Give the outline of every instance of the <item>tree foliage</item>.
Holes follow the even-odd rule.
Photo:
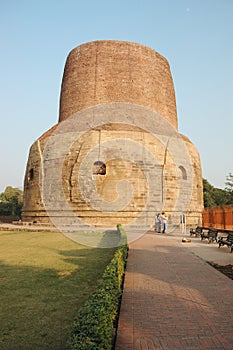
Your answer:
[[[5,216],[16,216],[20,218],[23,204],[23,191],[17,188],[14,188],[10,186],[7,186],[5,190],[5,191],[0,194],[0,215]]]
[[[226,177],[226,179],[225,186],[226,184],[225,190],[228,192],[233,193],[233,175],[232,173],[228,173],[230,174]]]
[[[225,189],[222,189],[216,188],[209,183],[206,179],[203,179],[203,183],[204,201],[204,207],[222,206],[227,205],[233,204],[233,176],[231,173],[227,176],[225,185],[226,185]]]
[[[233,204],[233,174],[231,173],[230,172],[226,179],[225,186],[225,190],[227,193],[228,198],[228,202],[229,204]]]

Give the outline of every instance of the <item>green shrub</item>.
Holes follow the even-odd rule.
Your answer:
[[[119,246],[116,250],[113,258],[106,268],[95,292],[90,295],[90,297],[86,303],[79,311],[74,323],[70,338],[67,345],[69,350],[110,350],[113,346],[113,335],[114,327],[116,324],[120,302],[121,293],[127,255],[126,235],[120,224],[116,226],[121,238]]]

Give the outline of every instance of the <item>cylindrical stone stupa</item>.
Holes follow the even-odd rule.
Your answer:
[[[113,227],[119,223],[127,225],[153,225],[155,213],[165,211],[170,223],[178,225],[181,215],[186,214],[186,224],[200,224],[203,206],[201,165],[198,152],[188,138],[178,133],[178,126],[174,88],[169,65],[166,59],[152,49],[136,43],[116,41],[97,41],[81,45],[72,50],[68,56],[65,66],[61,90],[59,122],[39,138],[31,147],[25,176],[24,191],[23,221],[69,225],[80,223],[92,227]]]

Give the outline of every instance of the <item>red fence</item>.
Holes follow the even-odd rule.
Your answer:
[[[220,229],[222,229],[233,230],[233,206],[226,206],[222,207],[205,208],[202,215],[202,226],[207,227],[214,227]]]

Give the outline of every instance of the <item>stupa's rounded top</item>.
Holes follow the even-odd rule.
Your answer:
[[[169,65],[167,60],[161,55],[154,50],[146,46],[136,43],[124,41],[102,40],[83,44],[73,49],[69,54],[66,61],[61,89],[59,122],[63,121],[81,110],[98,104],[116,102],[124,102],[136,104],[144,106],[158,113],[165,118],[177,129],[177,119],[175,95],[173,83]]]

